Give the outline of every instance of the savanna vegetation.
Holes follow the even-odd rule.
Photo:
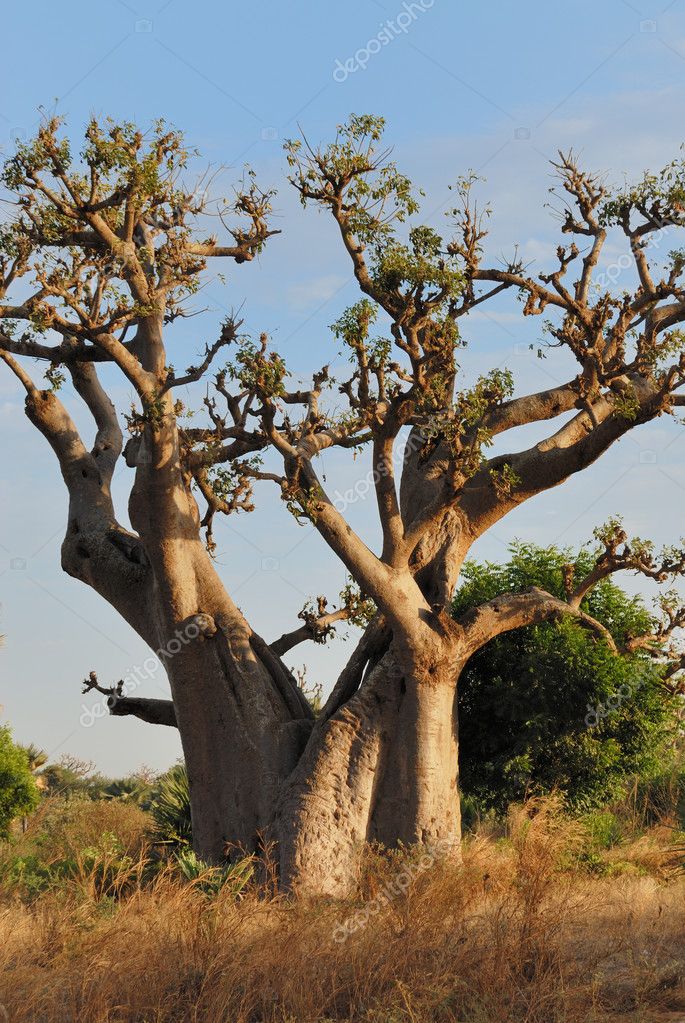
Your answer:
[[[685,784],[678,700],[660,678],[666,669],[638,652],[620,655],[570,618],[562,618],[500,637],[475,655],[465,669],[461,701],[461,779],[466,823],[461,862],[417,846],[389,850],[371,845],[360,856],[353,893],[344,899],[294,899],[280,894],[274,850],[218,866],[204,862],[193,852],[189,781],[183,763],[158,776],[145,769],[121,779],[104,778],[92,765],[67,754],[50,764],[36,747],[21,750],[37,781],[41,804],[15,825],[0,850],[0,1001],[11,1021],[162,1021],[444,1023],[680,1020],[685,1006]],[[588,554],[518,544],[505,564],[468,564],[455,599],[455,614],[496,592],[534,584],[558,591],[570,563],[581,567]],[[644,628],[649,613],[643,601],[606,580],[595,590],[588,609],[618,642]]]
[[[258,879],[248,862],[229,871],[198,864],[195,855],[160,856],[149,817],[129,801],[74,799],[66,809],[57,796],[47,798],[26,831],[0,859],[0,1002],[12,1023],[86,1020],[90,1023],[148,1023],[152,1020],[204,1023],[333,1023],[481,1023],[681,1020],[685,1002],[685,893],[683,833],[676,824],[671,803],[678,782],[675,776],[625,796],[612,809],[571,817],[554,796],[530,801],[467,831],[460,865],[451,859],[426,860],[420,852],[368,850],[360,862],[356,895],[345,900],[295,900],[277,893],[274,881]]]

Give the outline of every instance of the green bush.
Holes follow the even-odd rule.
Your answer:
[[[131,855],[122,839],[113,833],[104,832],[93,844],[81,848],[75,847],[66,855],[51,859],[39,841],[35,843],[35,851],[10,854],[0,864],[0,883],[5,891],[29,902],[49,890],[85,895],[95,900],[118,897],[145,868],[145,860],[139,855]]]
[[[561,621],[528,627],[499,636],[470,659],[459,682],[460,779],[467,801],[468,819],[495,810],[502,813],[508,804],[528,796],[559,791],[574,808],[587,811],[618,798],[630,776],[650,776],[673,761],[674,737],[677,730],[675,701],[662,686],[659,667],[642,653],[616,656],[606,644],[569,617]],[[575,562],[577,578],[586,574],[593,565],[593,555],[584,551],[575,557],[568,551],[515,543],[507,564],[467,564],[453,606],[455,616],[505,592],[520,592],[534,585],[561,597],[564,593],[563,566]],[[604,580],[588,595],[582,607],[607,627],[618,644],[649,629],[651,617],[640,598],[628,596],[613,581]]]
[[[208,895],[217,895],[220,891],[227,892],[232,896],[237,898],[245,889],[254,875],[254,865],[252,857],[246,857],[234,863],[223,866],[212,866],[199,859],[190,848],[184,848],[175,854],[176,863],[183,877]]]
[[[6,860],[0,867],[0,881],[3,887],[9,891],[18,894],[26,900],[31,901],[54,885],[55,878],[52,868],[35,854],[30,854],[23,856],[13,856]]]
[[[189,785],[185,764],[177,764],[159,779],[157,789],[151,798],[150,811],[153,822],[153,835],[156,841],[178,848],[190,847],[192,839],[192,830]]]
[[[16,818],[29,814],[39,804],[39,792],[29,765],[29,756],[27,751],[13,742],[9,726],[0,727],[0,840],[9,838],[11,824]]]
[[[598,811],[585,815],[583,822],[588,832],[590,843],[593,849],[602,850],[610,849],[621,841],[623,834],[621,822],[614,813],[607,811]]]

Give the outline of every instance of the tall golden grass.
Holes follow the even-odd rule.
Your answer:
[[[462,863],[421,861],[415,870],[400,856],[367,856],[357,900],[298,902],[249,889],[239,901],[225,893],[209,899],[201,883],[185,884],[169,869],[146,881],[140,858],[124,865],[110,890],[104,892],[77,874],[70,887],[48,892],[29,905],[5,896],[0,903],[0,1002],[10,1023],[186,1023],[313,1023],[317,1021],[384,1023],[569,1023],[584,1021],[685,1021],[685,880],[665,828],[645,835],[639,841],[605,853],[601,871],[583,861],[584,833],[578,824],[564,817],[553,799],[513,809],[505,835],[478,833],[466,842]],[[359,924],[352,932],[340,928],[351,920]]]

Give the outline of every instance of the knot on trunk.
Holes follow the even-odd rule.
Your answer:
[[[149,448],[145,442],[145,438],[141,435],[136,435],[128,440],[123,449],[124,460],[129,468],[136,468],[142,465],[149,465],[152,460],[151,454]]]
[[[207,613],[200,611],[195,614],[188,617],[181,623],[181,627],[190,638],[197,638],[201,640],[213,637],[218,631],[217,625],[213,617]]]

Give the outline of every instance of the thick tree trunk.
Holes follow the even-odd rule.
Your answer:
[[[417,640],[410,651],[406,637],[388,644],[388,632],[369,626],[369,646],[363,651],[369,667],[357,693],[328,719],[317,723],[300,762],[285,787],[276,829],[280,848],[280,864],[284,885],[302,891],[340,896],[355,886],[359,854],[365,842],[374,841],[392,848],[400,844],[434,846],[437,841],[457,855],[461,833],[458,780],[457,683],[464,661],[445,614],[470,540],[457,514],[451,514],[424,538],[414,557],[414,576],[435,613],[429,629],[416,622]],[[437,482],[433,482],[430,461],[422,460],[416,430],[409,445],[402,478],[402,510],[407,522],[431,502]],[[347,680],[345,671],[338,685],[342,701]]]
[[[368,839],[392,847],[398,844],[431,846],[443,838],[458,844],[460,836],[460,821],[458,783],[458,741],[456,717],[456,690],[458,667],[454,656],[436,665],[432,663],[417,665],[411,675],[400,677],[393,731],[385,745],[368,832]]]
[[[277,831],[280,853],[280,868],[284,885],[299,892],[333,895],[347,894],[355,885],[360,852],[365,842],[376,841],[393,848],[399,844],[432,846],[439,840],[446,840],[448,847],[457,851],[460,835],[457,752],[458,748],[454,711],[459,662],[453,641],[448,637],[435,641],[419,656],[394,643],[370,672],[357,694],[328,720],[317,723],[300,762],[287,783],[279,809]]]
[[[194,851],[209,863],[257,851],[273,819],[280,785],[295,767],[312,727],[312,714],[290,674],[253,631],[225,592],[208,557],[199,541],[184,546],[183,585],[174,584],[174,601],[165,592],[171,573],[167,574],[155,605],[160,649],[169,681],[190,784]]]
[[[194,850],[204,859],[217,863],[229,852],[235,856],[256,851],[274,815],[279,784],[294,768],[311,726],[311,712],[289,673],[253,631],[228,595],[200,538],[200,516],[188,481],[182,474],[178,435],[170,406],[167,418],[155,428],[149,428],[127,449],[127,460],[137,468],[129,505],[131,520],[145,546],[154,580],[152,597],[159,647],[163,653],[189,778]]]
[[[361,690],[329,719],[317,723],[299,763],[285,785],[277,816],[275,832],[278,844],[281,881],[285,888],[319,894],[342,894],[354,886],[358,853],[366,840],[384,743],[391,730],[396,710],[395,674],[383,661],[372,671]]]
[[[194,850],[208,862],[218,862],[228,854],[235,856],[256,851],[273,818],[279,785],[294,767],[308,734],[309,723],[304,720],[293,721],[286,707],[273,697],[273,684],[265,668],[247,648],[237,657],[220,628],[215,636],[195,643],[168,662],[167,667],[190,784]]]

